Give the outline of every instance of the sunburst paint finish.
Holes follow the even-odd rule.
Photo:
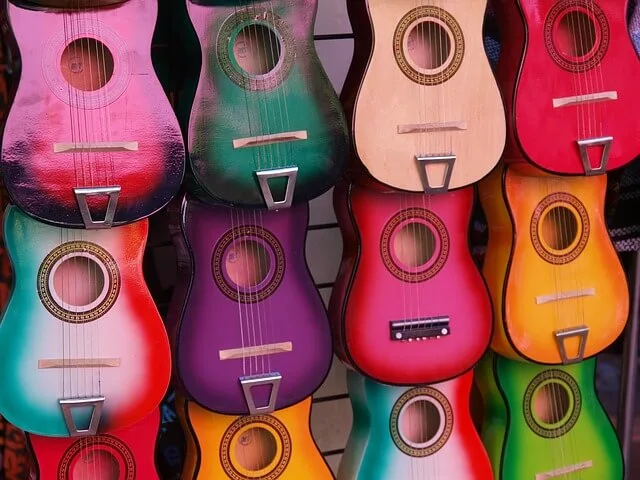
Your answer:
[[[133,480],[137,479],[152,480],[159,480],[155,462],[155,450],[160,424],[160,409],[155,409],[141,421],[127,428],[110,434],[71,439],[46,437],[28,434],[27,438],[33,459],[33,471],[36,480]]]
[[[170,319],[176,376],[189,399],[212,411],[228,414],[248,414],[250,409],[241,384],[240,378],[276,374],[281,376],[275,403],[276,410],[297,403],[313,393],[323,382],[331,365],[332,354],[330,326],[324,306],[307,267],[305,252],[305,241],[308,222],[308,204],[300,204],[278,211],[247,211],[224,206],[209,206],[187,193],[183,198],[180,215],[171,222],[179,226],[182,235],[173,235],[178,247],[181,284],[186,282],[189,290],[180,289],[183,294],[174,296]],[[252,388],[252,394],[256,407],[268,406],[271,387]]]
[[[317,0],[292,1],[180,0],[186,3],[182,31],[193,57],[193,65],[201,66],[193,74],[179,107],[180,117],[187,135],[190,190],[203,201],[218,200],[242,207],[263,208],[267,206],[255,172],[282,168],[297,167],[293,203],[305,202],[322,194],[334,184],[346,161],[348,153],[348,129],[339,100],[318,58],[313,37]],[[284,199],[286,182],[281,179],[270,182],[274,199]],[[245,139],[258,139],[245,145]]]
[[[640,97],[637,93],[636,80],[640,74],[640,63],[629,34],[627,20],[628,0],[614,2],[603,0],[542,0],[533,2],[520,0],[497,0],[495,9],[502,38],[510,39],[503,44],[496,74],[506,100],[509,137],[507,150],[509,162],[528,161],[547,172],[563,175],[584,175],[587,171],[583,164],[578,141],[612,138],[607,162],[602,171],[609,171],[620,168],[632,161],[640,152],[637,141],[638,121],[628,114],[640,108]],[[586,147],[591,168],[599,168],[602,158],[603,146]]]
[[[105,433],[124,428],[141,420],[158,406],[168,386],[171,368],[169,343],[162,321],[144,280],[142,269],[142,260],[148,232],[148,221],[144,220],[112,229],[86,231],[58,228],[36,221],[14,206],[8,206],[5,213],[3,234],[15,274],[15,284],[0,323],[0,382],[4,387],[0,400],[0,414],[20,429],[43,436],[64,437],[70,435],[58,400],[105,396],[98,432]],[[72,411],[79,429],[88,425],[89,409]],[[84,296],[98,294],[93,303],[84,302]],[[83,311],[73,305],[88,305]]]
[[[277,411],[270,415],[263,415],[242,417],[223,415],[209,412],[188,400],[184,405],[186,419],[200,454],[200,460],[195,473],[194,479],[268,480],[330,480],[334,478],[311,434],[309,423],[312,399],[309,397],[294,405]]]
[[[438,195],[383,193],[348,182],[340,182],[334,189],[334,205],[342,233],[344,246],[342,263],[330,301],[329,312],[333,326],[334,346],[339,357],[360,372],[381,382],[398,385],[432,383],[455,377],[469,369],[479,360],[489,344],[492,328],[492,308],[486,285],[470,254],[467,235],[474,198],[474,187]],[[399,340],[395,335],[411,335],[418,325],[406,323],[392,331],[391,322],[429,322],[439,316],[447,320],[446,335],[441,335],[441,328],[411,340]],[[458,301],[457,295],[464,295],[465,302]]]
[[[85,227],[73,188],[121,187],[113,223],[119,225],[147,217],[165,206],[178,190],[182,182],[185,162],[184,146],[177,119],[154,70],[151,59],[151,42],[157,16],[157,2],[132,0],[106,8],[79,9],[74,11],[23,8],[8,0],[2,0],[8,9],[8,18],[16,38],[22,60],[19,83],[4,129],[0,167],[12,201],[28,213],[41,221],[67,227]],[[87,198],[93,220],[99,221],[105,218],[107,201],[104,195]]]
[[[497,168],[479,187],[480,198],[489,226],[489,239],[483,270],[495,306],[495,327],[491,346],[496,352],[513,359],[524,358],[538,363],[555,364],[564,363],[553,332],[572,331],[584,327],[588,328],[583,358],[598,354],[621,334],[627,321],[629,305],[629,294],[624,271],[608,234],[604,219],[604,206],[607,176],[581,177],[564,177],[546,174],[528,163]],[[563,341],[567,360],[578,359],[580,336],[574,335]]]
[[[624,466],[619,442],[612,424],[597,396],[595,388],[595,373],[596,359],[592,358],[576,364],[550,367],[517,361],[489,352],[477,367],[477,380],[485,405],[482,433],[482,438],[491,459],[496,480],[547,478],[561,478],[569,480],[621,480],[624,476]],[[534,392],[531,404],[524,401],[530,397],[530,392]],[[543,390],[549,383],[557,385]]]
[[[470,371],[455,379],[425,387],[395,387],[379,383],[367,378],[357,380],[352,378],[357,373],[349,372],[349,393],[354,393],[355,409],[353,429],[345,455],[349,464],[340,470],[338,480],[386,480],[392,478],[444,478],[460,480],[492,480],[493,476],[488,456],[474,427],[469,408],[469,398],[473,375]],[[362,408],[368,409],[368,414],[362,414]]]

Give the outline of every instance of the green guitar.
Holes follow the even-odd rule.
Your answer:
[[[200,70],[186,76],[193,81],[183,92],[178,109],[189,152],[188,188],[204,202],[223,202],[240,207],[277,209],[308,201],[326,192],[336,181],[347,159],[349,150],[347,123],[337,95],[330,83],[315,50],[313,32],[318,0],[272,0],[268,1],[226,0],[181,0],[187,4],[181,18],[187,24],[180,29],[187,35],[186,43]]]
[[[597,396],[594,383],[595,369],[595,358],[569,365],[552,367],[507,359],[491,352],[484,357],[476,369],[476,381],[484,399],[485,410],[482,437],[492,462],[496,480],[623,480],[624,468],[620,446],[612,424]]]

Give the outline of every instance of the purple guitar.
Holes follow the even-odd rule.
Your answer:
[[[303,203],[281,211],[262,211],[205,205],[187,194],[174,214],[173,236],[179,256],[180,282],[173,300],[169,320],[174,354],[175,376],[185,394],[203,407],[218,413],[238,415],[265,413],[290,406],[309,396],[321,385],[329,370],[332,358],[330,328],[325,308],[309,273],[305,257],[305,242],[308,219],[308,205]]]

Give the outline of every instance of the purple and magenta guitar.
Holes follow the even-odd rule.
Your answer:
[[[324,381],[332,361],[331,335],[326,310],[309,273],[305,255],[305,244],[309,204],[303,203],[281,211],[260,211],[205,205],[187,194],[182,199],[180,209],[174,209],[173,236],[178,253],[180,281],[173,299],[169,322],[174,353],[175,377],[185,394],[206,409],[219,413],[237,415],[267,413],[290,406],[311,395]],[[179,225],[182,234],[174,234]]]

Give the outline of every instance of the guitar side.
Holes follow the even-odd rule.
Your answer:
[[[208,479],[229,478],[236,480],[247,478],[263,478],[285,480],[298,480],[302,478],[313,480],[330,480],[334,478],[312,437],[309,424],[310,419],[311,397],[292,406],[277,411],[270,415],[239,417],[211,413],[192,402],[187,403],[187,419],[197,444],[201,460],[198,478]]]
[[[0,167],[12,201],[38,220],[55,225],[74,228],[85,226],[75,188],[120,187],[112,225],[121,225],[147,217],[164,207],[177,192],[182,182],[185,164],[184,146],[176,117],[155,73],[150,54],[152,36],[157,10],[155,3],[142,0],[131,0],[120,6],[98,10],[89,17],[84,13],[65,13],[21,8],[6,0],[9,18],[22,58],[21,74],[16,93],[4,127]],[[106,195],[85,197],[93,221],[105,219],[107,207]],[[91,82],[72,69],[95,69],[97,64],[98,72],[92,72]],[[72,24],[73,32],[64,37]],[[86,48],[86,53],[76,54]]]
[[[0,411],[11,423],[28,432],[51,437],[69,436],[59,399],[105,397],[97,433],[107,433],[136,423],[158,406],[169,383],[171,365],[168,339],[159,314],[144,280],[142,269],[142,259],[148,231],[147,220],[112,229],[92,231],[65,230],[35,221],[13,205],[5,211],[4,232],[7,250],[15,273],[15,283],[0,325],[0,378],[8,394],[0,396]],[[98,272],[106,272],[98,306],[83,313],[74,313],[57,302],[58,289],[61,285],[64,299],[65,285],[73,285],[70,274],[62,278],[62,285],[56,283],[55,268],[63,262],[61,255],[92,259],[97,265],[89,273],[89,282],[96,281]],[[87,424],[91,411],[72,413],[77,426]],[[67,287],[67,295],[80,286]]]
[[[623,478],[624,468],[620,446],[616,433],[595,391],[595,368],[596,362],[594,358],[568,366],[548,367],[506,359],[500,357],[493,360],[493,374],[505,400],[508,417],[508,425],[502,452],[501,468],[495,477],[500,479],[533,478],[538,474],[554,472],[558,475],[565,469],[565,475],[576,476],[585,480],[598,480],[602,479],[619,480]],[[549,390],[545,390],[544,384],[559,385]],[[527,455],[527,452],[537,452],[536,456]],[[534,399],[535,394],[546,398]]]
[[[473,188],[432,196],[399,193],[385,194],[353,185],[349,189],[348,207],[359,241],[357,262],[342,308],[339,331],[349,363],[357,370],[379,381],[395,385],[432,383],[455,377],[469,369],[479,360],[489,344],[492,330],[491,302],[484,281],[470,254],[467,235],[474,194]],[[455,285],[455,292],[464,292],[466,302],[458,302],[452,298],[451,285]],[[347,236],[344,241],[352,241],[357,237]]]
[[[452,155],[456,156],[448,189],[453,190],[475,183],[489,173],[496,165],[504,148],[506,136],[506,123],[503,101],[483,46],[482,26],[486,7],[486,0],[469,1],[463,5],[453,1],[421,3],[419,7],[411,0],[388,2],[381,0],[370,0],[366,2],[368,16],[373,32],[373,47],[353,105],[352,126],[353,142],[358,159],[373,178],[389,187],[410,192],[425,192],[425,186],[415,156]],[[441,67],[429,69],[416,63],[411,48],[418,48],[419,39],[411,36],[419,22],[429,22],[422,33],[418,30],[417,36],[442,33],[424,41],[446,58]],[[438,186],[444,165],[426,166],[427,174],[435,176],[429,182],[430,187]],[[384,99],[385,108],[381,109],[380,99]],[[443,53],[445,43],[451,48]],[[365,20],[351,19],[359,24]]]
[[[241,383],[241,378],[280,375],[275,405],[276,410],[291,405],[312,394],[324,380],[331,366],[332,355],[330,330],[325,308],[308,270],[304,249],[308,219],[308,205],[300,204],[278,212],[247,212],[226,207],[211,207],[190,197],[183,205],[182,228],[193,262],[190,266],[193,278],[174,346],[177,374],[190,399],[213,411],[229,414],[249,414],[249,408]],[[253,389],[252,394],[256,407],[269,405],[269,389]]]
[[[365,377],[352,370],[347,370],[347,387],[352,410],[352,424],[351,431],[344,452],[342,456],[337,474],[337,480],[357,480],[361,478],[359,474],[369,438],[371,425],[371,417],[365,395]]]
[[[296,203],[308,201],[327,191],[336,181],[346,161],[348,153],[348,134],[346,120],[336,93],[330,83],[315,50],[313,34],[317,0],[264,2],[258,1],[242,8],[229,6],[227,2],[212,2],[211,6],[197,5],[188,0],[184,0],[202,52],[202,63],[192,105],[188,128],[189,166],[193,192],[204,202],[218,200],[241,207],[264,208],[266,204],[256,173],[285,168],[297,168],[292,201]],[[269,38],[266,55],[273,57],[279,54],[278,60],[270,71],[256,75],[247,73],[237,59],[245,47],[254,48],[251,40],[242,41],[242,32],[262,28],[262,39]],[[287,183],[283,176],[270,183],[274,199],[284,199]],[[261,34],[255,33],[256,43]]]
[[[107,478],[113,480],[128,480],[134,478],[153,480],[159,480],[155,462],[155,450],[160,424],[160,410],[156,409],[141,421],[127,428],[108,435],[91,436],[78,439],[53,438],[27,434],[27,440],[32,456],[36,480],[64,480],[80,478]]]
[[[458,480],[492,480],[493,476],[488,456],[474,427],[469,408],[469,398],[473,372],[467,372],[458,378],[426,387],[392,387],[365,379],[365,393],[372,420],[368,443],[360,471],[360,478],[370,480],[382,480],[392,478],[410,478],[414,471],[430,477],[454,478]],[[421,441],[415,441],[415,435],[420,435]],[[402,420],[401,413],[410,420]],[[440,421],[434,424],[436,417]],[[437,426],[429,428],[429,424]],[[415,402],[429,402],[424,404]]]

